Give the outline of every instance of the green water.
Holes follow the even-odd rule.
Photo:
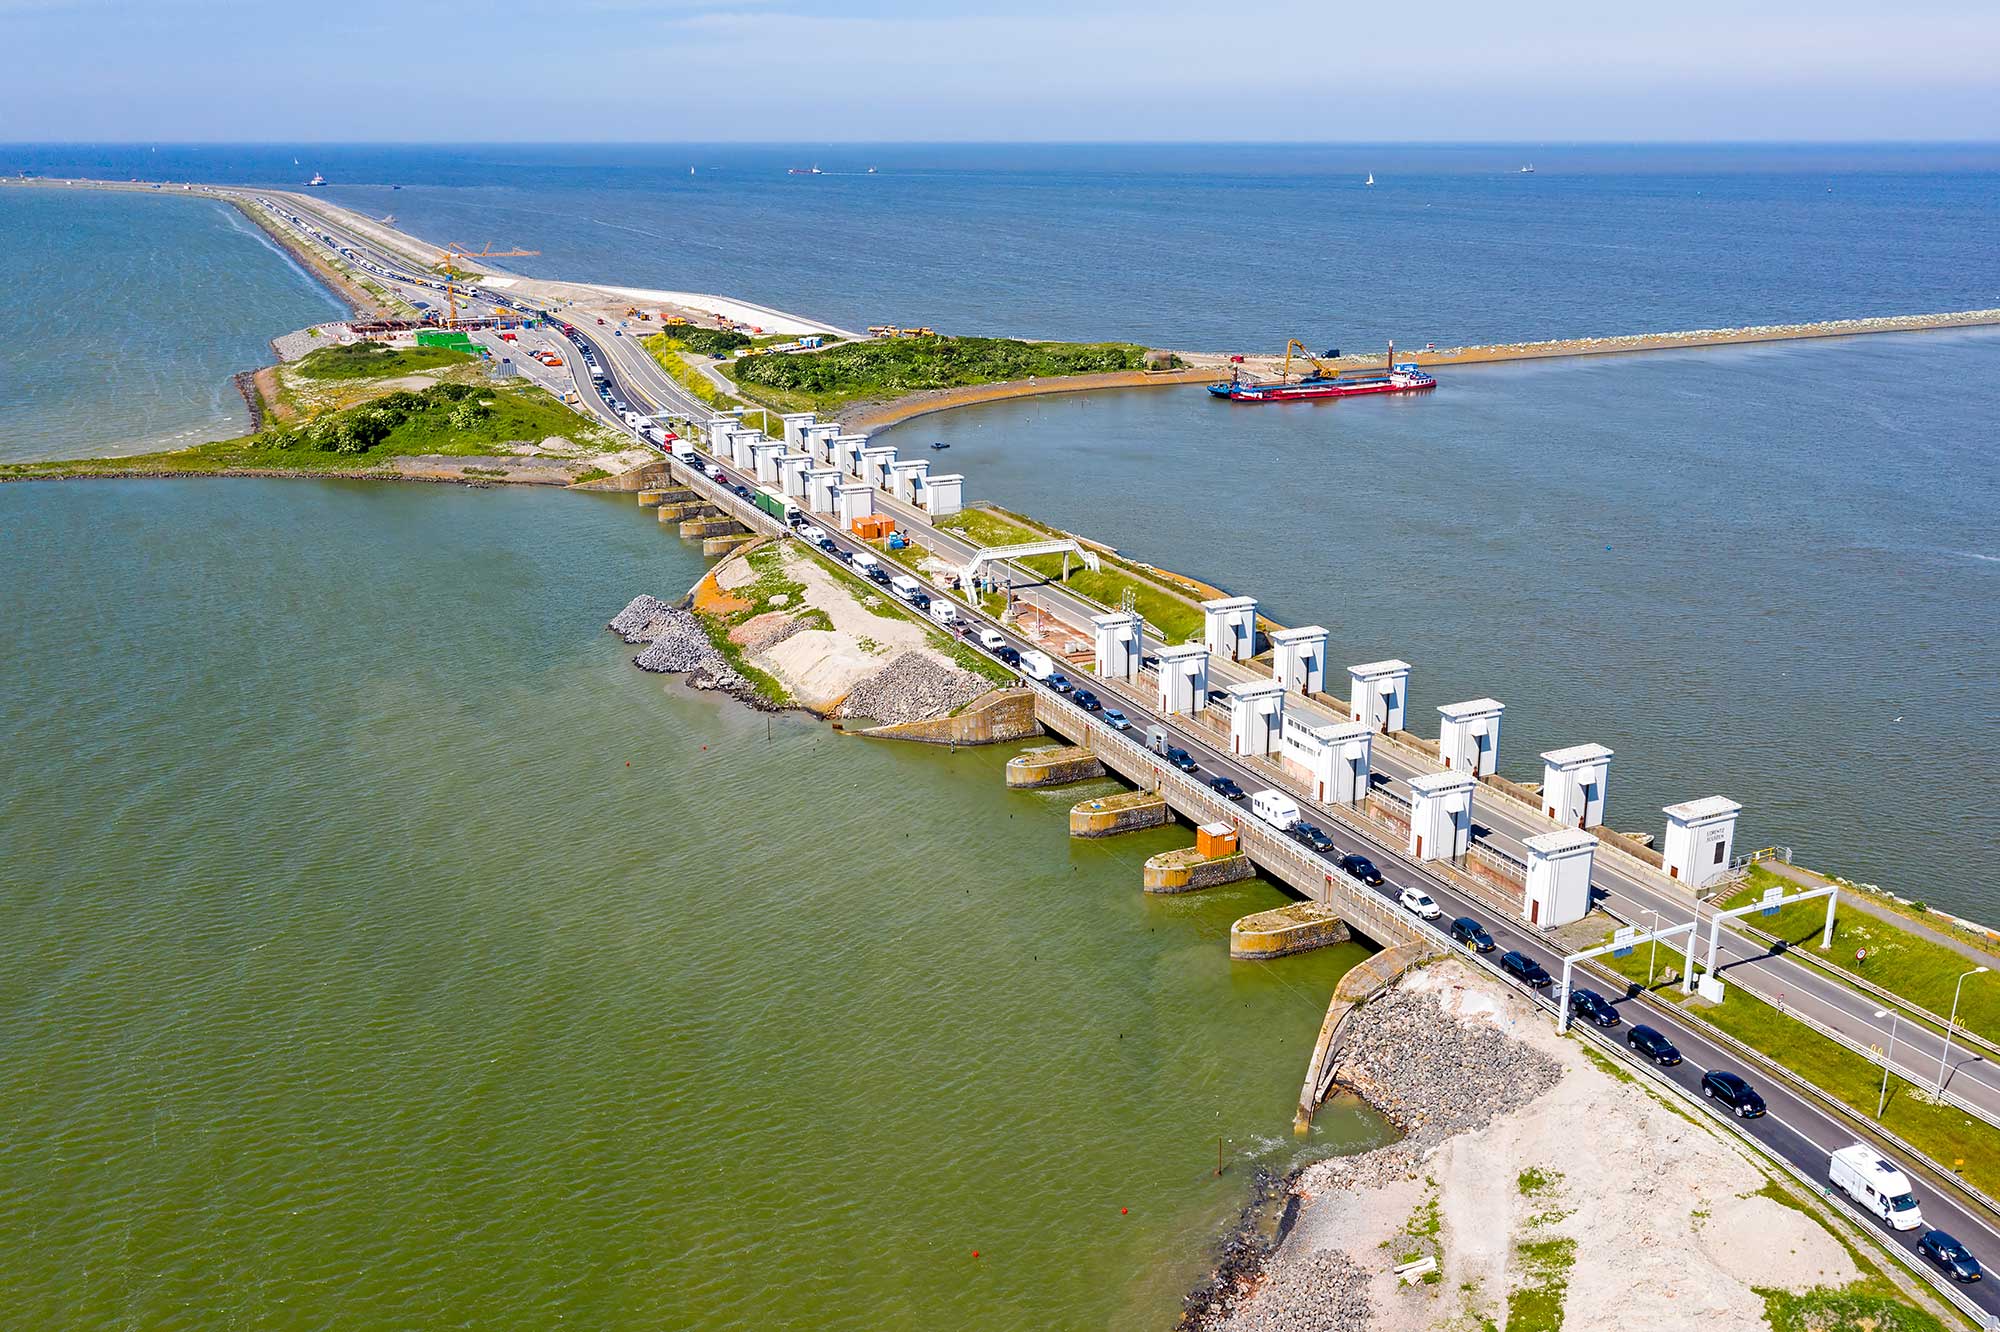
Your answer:
[[[1252,1167],[1295,1159],[1289,1112],[1331,985],[1359,948],[1252,966],[1226,960],[1230,920],[1282,900],[1262,882],[1162,901],[1139,893],[1140,862],[1186,831],[1071,845],[1062,814],[1080,793],[1006,793],[999,750],[948,753],[837,737],[817,722],[766,718],[636,672],[601,624],[635,592],[678,593],[701,563],[628,498],[311,482],[192,481],[0,486],[0,702],[9,762],[0,856],[7,961],[0,968],[0,1324],[40,1328],[620,1327],[624,1328],[1163,1327],[1245,1193]],[[1375,1119],[1337,1110],[1303,1151],[1380,1141]]]

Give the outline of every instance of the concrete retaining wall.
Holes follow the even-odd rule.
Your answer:
[[[638,503],[643,507],[654,507],[666,503],[684,503],[698,498],[692,490],[678,486],[665,486],[640,490],[637,494]]]
[[[1035,716],[1032,692],[1024,687],[995,690],[974,700],[956,715],[923,721],[879,726],[856,733],[868,736],[936,744],[977,745],[1017,741],[1040,734],[1042,729]]]
[[[1068,818],[1071,837],[1090,838],[1112,836],[1122,833],[1163,826],[1172,821],[1172,813],[1163,797],[1154,792],[1138,791],[1084,800],[1073,807]]]
[[[1061,785],[1105,776],[1105,769],[1100,759],[1087,748],[1076,746],[1062,746],[1031,750],[1009,760],[1006,770],[1006,782],[1009,787],[1025,789]]]
[[[693,518],[681,521],[678,534],[683,538],[703,538],[743,533],[748,530],[733,518],[716,517],[712,518]]]
[[[629,492],[642,490],[667,483],[669,478],[667,465],[663,462],[648,462],[620,474],[579,485],[578,489],[597,491]]]
[[[1349,927],[1329,906],[1309,901],[1243,917],[1231,926],[1230,954],[1233,959],[1252,960],[1275,958],[1347,941],[1351,938]]]
[[[1205,857],[1197,848],[1190,847],[1155,855],[1145,862],[1143,877],[1144,892],[1161,895],[1197,891],[1255,876],[1256,870],[1248,856],[1239,853],[1217,858]]]
[[[739,532],[734,534],[705,537],[702,543],[702,552],[704,556],[717,556],[729,554],[739,547],[757,542],[763,539],[753,533]]]

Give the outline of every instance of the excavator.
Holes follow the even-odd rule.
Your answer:
[[[1308,376],[1302,375],[1302,379],[1336,380],[1341,372],[1331,361],[1340,355],[1337,349],[1329,351],[1326,359],[1312,356],[1302,342],[1292,338],[1287,344],[1284,363],[1281,374],[1281,383],[1290,383],[1290,368],[1295,350],[1299,358],[1312,366],[1312,374]]]

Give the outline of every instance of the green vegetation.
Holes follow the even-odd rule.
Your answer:
[[[933,631],[926,637],[930,645],[949,656],[957,666],[1002,685],[1015,684],[1016,677],[1003,665],[977,650],[964,641],[940,631]]]
[[[733,330],[704,328],[692,325],[672,325],[648,339],[649,343],[657,339],[674,349],[706,356],[718,353],[726,353],[752,346],[755,340],[749,336]],[[768,342],[790,341],[788,337],[777,336],[764,340]]]
[[[804,584],[790,578],[785,569],[786,553],[779,543],[768,543],[752,549],[744,558],[756,578],[747,586],[731,589],[729,594],[750,604],[724,615],[702,610],[696,614],[714,647],[737,673],[747,680],[760,697],[778,707],[790,707],[794,700],[778,679],[752,665],[742,647],[730,638],[730,630],[757,616],[774,610],[797,609],[806,590]],[[773,597],[784,598],[774,606]]]
[[[1146,349],[1135,344],[1034,342],[978,337],[927,337],[859,341],[805,353],[748,355],[733,363],[732,373],[739,384],[768,393],[778,401],[799,408],[827,408],[864,398],[889,397],[916,391],[1016,380],[1143,369]]]
[[[1797,1022],[1744,990],[1731,986],[1718,1006],[1682,994],[1678,984],[1656,978],[1655,997],[1675,1004],[1776,1061],[1862,1115],[1874,1117],[1882,1081],[1881,1066]],[[1932,1099],[1926,1090],[1892,1074],[1882,1125],[1949,1170],[1959,1162],[1959,1174],[1988,1195],[2000,1189],[2000,1131]],[[1637,986],[1645,983],[1646,960],[1642,949],[1626,958],[1607,955],[1598,961]]]
[[[1559,1172],[1545,1171],[1537,1167],[1530,1167],[1521,1171],[1517,1177],[1517,1190],[1523,1197],[1536,1197],[1551,1193],[1561,1182],[1562,1177]]]
[[[468,354],[440,347],[422,347],[395,349],[374,340],[317,348],[298,361],[291,370],[307,378],[327,380],[375,378],[414,373],[467,363],[477,359]]]
[[[1959,977],[1979,964],[1959,951],[1848,904],[1853,894],[1845,894],[1836,918],[1833,948],[1823,953],[1818,946],[1825,919],[1825,898],[1783,906],[1773,918],[1752,913],[1743,923],[1782,938],[1798,950],[1856,974],[1944,1018],[1950,1014]],[[1996,972],[1966,980],[1960,994],[1958,1016],[1959,1025],[1988,1039],[2000,1040],[2000,954],[1994,954],[1988,963]],[[1751,904],[1772,886],[1795,890],[1799,886],[1759,866],[1751,866],[1745,887],[1725,902],[1728,908]],[[1867,949],[1867,961],[1857,968],[1853,960],[1856,949]]]
[[[1943,1332],[1945,1326],[1930,1314],[1911,1306],[1878,1278],[1875,1282],[1861,1281],[1842,1288],[1815,1288],[1799,1294],[1773,1289],[1757,1288],[1756,1293],[1764,1300],[1767,1322],[1774,1332]]]
[[[1515,1249],[1524,1283],[1508,1293],[1506,1332],[1558,1332],[1563,1323],[1564,1303],[1569,1275],[1575,1260],[1575,1241],[1569,1237],[1524,1241]]]
[[[578,436],[580,423],[574,413],[543,394],[460,384],[441,384],[419,392],[398,392],[349,408],[328,412],[294,428],[269,428],[253,435],[171,451],[129,457],[65,460],[0,465],[0,479],[119,474],[214,474],[236,470],[351,471],[379,465],[406,455],[489,456],[510,453],[510,444],[560,434]]]

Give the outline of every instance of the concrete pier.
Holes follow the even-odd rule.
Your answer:
[[[655,507],[665,503],[683,503],[697,498],[694,492],[686,487],[672,486],[665,486],[637,491],[638,504],[643,507]]]
[[[979,745],[1023,740],[1040,733],[1041,727],[1035,716],[1032,691],[1026,687],[996,689],[950,716],[915,722],[888,724],[855,733],[872,737],[946,745]]]
[[[1230,954],[1233,959],[1246,960],[1270,959],[1348,941],[1351,937],[1349,928],[1333,909],[1319,902],[1307,901],[1244,917],[1231,925]]]
[[[1106,771],[1099,757],[1087,748],[1079,746],[1062,746],[1030,750],[1009,760],[1006,770],[1006,783],[1010,788],[1025,789],[1062,785],[1104,776]]]
[[[757,534],[746,532],[714,536],[704,538],[702,542],[702,552],[705,557],[726,555],[741,546],[762,540]]]
[[[690,539],[741,534],[748,530],[733,518],[721,517],[703,517],[683,520],[679,525],[679,536]]]
[[[1252,877],[1257,871],[1248,856],[1239,852],[1219,857],[1206,856],[1197,848],[1190,847],[1154,855],[1144,863],[1143,886],[1145,893],[1162,895],[1196,891]]]
[[[657,510],[659,521],[664,523],[681,521],[692,518],[721,516],[720,511],[701,499],[662,501]]]
[[[1069,832],[1072,837],[1087,838],[1114,836],[1122,833],[1163,826],[1171,822],[1173,816],[1163,796],[1150,791],[1135,791],[1084,800],[1073,807],[1069,817]]]

